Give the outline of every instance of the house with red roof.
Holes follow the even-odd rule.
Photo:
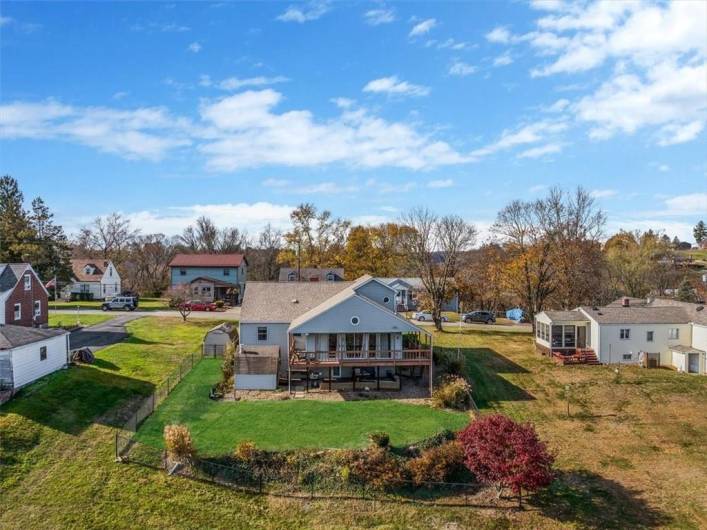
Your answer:
[[[172,288],[182,285],[188,285],[193,299],[210,302],[222,300],[233,305],[238,304],[242,298],[246,285],[248,264],[244,254],[177,254],[170,263],[170,284]]]

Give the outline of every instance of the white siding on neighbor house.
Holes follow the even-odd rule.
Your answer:
[[[26,385],[65,366],[68,359],[68,334],[62,335],[12,349],[11,352],[13,376],[15,389]],[[40,349],[43,345],[47,347],[47,356],[45,360],[40,360]]]
[[[289,323],[240,323],[239,328],[239,334],[240,344],[247,345],[276,345],[280,346],[280,370],[286,372],[288,365],[289,346],[288,341],[288,333]],[[257,331],[258,327],[266,327],[268,332],[266,341],[259,341]]]
[[[100,297],[103,298],[110,297],[119,295],[121,291],[121,279],[112,262],[109,262],[108,266],[101,280],[100,285],[101,292]]]
[[[707,352],[707,325],[701,325],[693,324],[692,331],[692,347]],[[707,374],[707,366],[702,366],[702,373]],[[704,362],[704,355],[703,360]]]
[[[611,363],[634,364],[639,363],[639,352],[654,353],[661,353],[661,365],[672,365],[672,355],[669,348],[675,345],[684,345],[689,346],[691,342],[691,324],[602,324],[600,327],[599,348],[597,352],[602,363]],[[679,328],[679,340],[668,340],[669,328]],[[620,329],[630,329],[630,339],[620,339]],[[653,342],[647,342],[647,331],[653,331]],[[631,359],[624,359],[623,355],[631,354]]]
[[[4,293],[6,294],[0,295],[0,324],[5,323],[5,302],[8,295],[8,293]]]

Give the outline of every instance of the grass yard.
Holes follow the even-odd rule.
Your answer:
[[[84,301],[53,301],[49,300],[49,310],[62,309],[74,309],[77,307],[84,309],[100,309],[103,302],[102,300]],[[169,310],[168,300],[160,298],[140,298],[138,310],[144,311]]]
[[[392,445],[401,446],[424,439],[446,428],[457,431],[469,422],[467,413],[450,412],[388,400],[337,402],[307,400],[215,402],[208,398],[209,388],[220,380],[221,360],[204,359],[187,376],[153,415],[144,423],[139,432],[138,440],[161,447],[164,425],[172,423],[184,423],[190,427],[197,448],[201,453],[211,456],[230,454],[241,440],[253,440],[259,448],[273,450],[300,448],[353,448],[366,446],[370,432],[384,431],[390,434]]]
[[[613,367],[597,366],[560,367],[533,352],[532,336],[492,331],[451,331],[435,335],[435,345],[455,351],[460,347],[467,360],[467,367],[477,404],[484,413],[501,412],[522,421],[532,421],[555,454],[561,477],[549,497],[537,505],[553,514],[546,503],[555,502],[575,514],[574,520],[590,526],[611,527],[668,526],[679,528],[707,528],[707,377],[693,376],[666,369],[649,370],[622,366],[617,375]],[[567,398],[570,403],[571,418],[567,418]]]
[[[532,420],[557,457],[558,480],[548,493],[535,496],[524,511],[499,511],[352,501],[302,501],[243,495],[218,486],[167,476],[160,471],[113,462],[113,433],[136,403],[170,372],[181,358],[197,348],[210,322],[145,318],[129,323],[130,340],[99,351],[96,365],[60,371],[26,389],[0,410],[0,529],[52,528],[373,528],[625,528],[646,527],[707,528],[707,455],[704,442],[707,437],[707,378],[682,375],[666,370],[622,369],[619,376],[607,367],[559,367],[533,353],[531,336],[525,334],[466,330],[459,336],[455,330],[435,335],[436,344],[454,349],[459,345],[467,359],[477,401],[483,412],[501,411],[521,420]],[[565,385],[570,385],[571,418],[566,418]],[[292,441],[301,436],[294,427],[287,430]],[[303,400],[282,405],[304,405]]]
[[[111,314],[79,314],[77,319],[77,315],[67,314],[50,314],[48,318],[48,325],[51,327],[71,327],[78,324],[84,327],[99,324],[115,317]]]

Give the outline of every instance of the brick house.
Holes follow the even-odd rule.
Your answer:
[[[46,326],[48,322],[48,292],[36,273],[28,263],[16,263],[14,264],[0,264],[0,324],[4,324],[29,327],[36,326]]]

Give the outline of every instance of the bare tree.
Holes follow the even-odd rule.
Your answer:
[[[131,245],[129,258],[124,262],[123,267],[126,273],[126,283],[135,291],[157,297],[169,287],[169,263],[175,254],[175,243],[174,238],[169,238],[161,234],[151,234],[143,236],[138,236]]]
[[[248,246],[248,234],[245,232],[241,232],[237,227],[230,227],[222,230],[220,234],[220,239],[218,245],[219,252],[226,253],[244,252]]]
[[[255,280],[268,281],[277,279],[278,275],[278,255],[282,246],[282,232],[267,224],[260,234],[255,248],[250,249],[249,253],[250,259],[249,277]]]
[[[423,207],[418,207],[403,215],[401,221],[407,228],[402,239],[402,244],[410,261],[411,268],[421,279],[429,298],[434,322],[437,329],[442,331],[442,307],[450,292],[457,267],[460,254],[475,244],[477,233],[476,228],[458,216],[454,215],[439,217]]]
[[[138,235],[139,231],[131,227],[130,220],[119,213],[113,213],[107,216],[98,217],[88,226],[82,228],[76,242],[79,253],[89,254],[98,253],[105,259],[110,259],[119,263],[124,259],[126,251],[129,245]]]

